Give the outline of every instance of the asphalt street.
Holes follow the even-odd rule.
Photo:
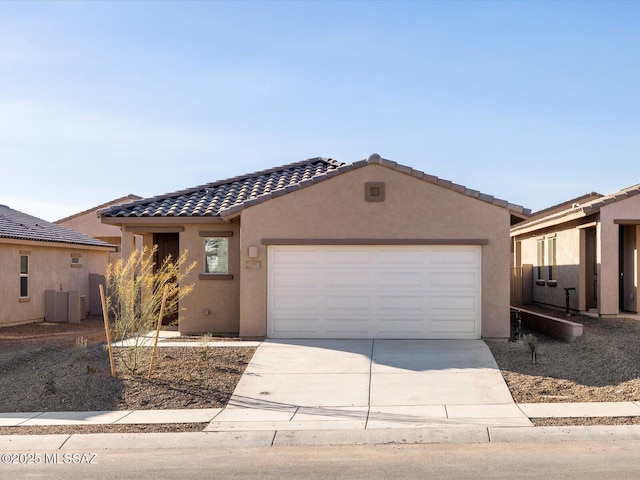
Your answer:
[[[44,456],[53,452],[33,452],[41,455],[41,462],[37,464],[0,464],[0,478],[12,479],[61,478],[75,480],[90,478],[136,479],[146,480],[183,478],[196,479],[338,479],[427,479],[431,478],[464,480],[497,479],[528,479],[599,480],[603,478],[635,480],[640,477],[640,441],[605,441],[601,442],[561,442],[427,445],[384,445],[370,446],[246,448],[234,449],[151,449],[122,451],[72,452],[67,464],[60,451],[58,457],[49,457],[46,464]],[[81,463],[83,458],[91,463]]]

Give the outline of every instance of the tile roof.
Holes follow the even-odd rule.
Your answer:
[[[378,164],[415,177],[422,180],[510,210],[525,215],[530,215],[530,210],[467,188],[383,158],[373,153],[368,159],[348,164],[325,158],[314,158],[300,162],[198,186],[193,188],[133,202],[101,210],[98,215],[109,218],[126,217],[178,217],[207,216],[227,217],[255,204],[327,179],[339,174],[371,164]]]
[[[95,211],[100,210],[113,205],[120,204],[143,199],[139,196],[134,194],[129,194],[127,195],[110,201],[99,205],[71,215],[61,219],[55,221],[54,223],[59,224],[66,222],[70,220]]]
[[[576,204],[580,205],[594,200],[601,197],[605,196],[597,192],[591,192],[565,201],[559,204],[551,206],[541,210],[532,213],[529,219],[539,218],[551,215],[554,213],[569,209],[570,207],[574,208]]]
[[[111,207],[99,212],[101,217],[174,217],[197,216],[224,216],[264,200],[298,188],[307,182],[318,181],[345,164],[330,159],[315,158],[308,160],[245,175],[209,183],[184,190]]]
[[[545,224],[545,225],[563,223],[565,217],[575,218],[575,215],[582,217],[599,212],[602,207],[631,197],[640,194],[640,183],[623,189],[612,194],[603,196],[596,193],[587,194],[585,198],[591,195],[600,196],[582,204],[574,203],[569,207],[560,211],[554,211],[548,215],[541,217],[537,215],[529,220],[526,220],[512,227],[512,234],[525,229],[530,230],[537,225]]]
[[[12,209],[4,205],[0,205],[0,238],[22,240],[49,242],[104,247],[112,247],[107,243],[61,226]]]

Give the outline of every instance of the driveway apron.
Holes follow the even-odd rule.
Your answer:
[[[264,428],[282,429],[343,428],[385,428],[436,425],[440,426],[468,424],[495,425],[531,425],[516,406],[487,345],[481,340],[364,340],[267,340],[259,346],[239,383],[227,407],[214,420],[208,430]]]

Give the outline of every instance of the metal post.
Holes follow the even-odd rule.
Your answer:
[[[570,295],[570,291],[574,291],[577,290],[573,287],[569,287],[571,288],[564,288],[565,292],[565,297],[566,305],[565,312],[568,317],[569,315],[569,309]]]

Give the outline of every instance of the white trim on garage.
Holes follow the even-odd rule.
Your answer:
[[[482,247],[478,245],[268,245],[268,304],[267,318],[268,336],[272,338],[410,338],[433,339],[479,339],[481,334]]]

